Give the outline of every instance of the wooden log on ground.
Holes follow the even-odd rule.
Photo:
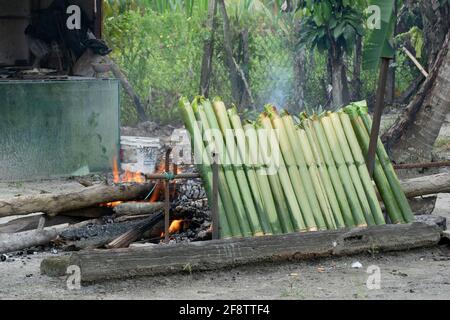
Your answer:
[[[131,184],[109,185],[100,185],[84,188],[74,192],[54,194],[44,194],[28,196],[21,196],[8,199],[0,199],[0,217],[19,215],[24,215],[37,212],[42,212],[53,216],[60,213],[94,206],[99,204],[117,201],[123,201],[134,200],[142,198],[151,190],[153,184],[148,183],[144,184]]]
[[[127,202],[117,205],[113,210],[116,216],[131,215],[143,215],[155,213],[155,212],[164,208],[164,202]]]
[[[0,254],[21,250],[36,246],[49,244],[52,241],[58,239],[59,236],[65,232],[73,232],[88,225],[99,224],[101,223],[97,218],[92,220],[83,221],[72,225],[66,223],[57,225],[43,229],[38,229],[29,231],[14,233],[4,233],[0,234]]]
[[[28,231],[18,233],[8,234],[0,234],[0,254],[12,252],[36,246],[49,244],[51,241],[56,239],[60,231],[56,228],[50,228],[48,229]]]
[[[81,218],[61,216],[51,217],[46,216],[43,214],[36,214],[38,215],[33,215],[22,217],[15,219],[3,224],[0,224],[0,233],[15,233],[33,230],[37,229],[40,221],[41,217],[45,217],[45,222],[44,227],[49,227],[64,224],[73,224],[82,221]]]
[[[187,272],[228,268],[239,265],[278,261],[303,259],[313,257],[356,254],[362,252],[407,250],[420,247],[435,246],[441,239],[441,230],[436,226],[432,226],[422,223],[411,223],[413,224],[375,226],[363,229],[325,231],[236,239],[218,240],[170,245],[162,245],[146,248],[138,248],[84,251],[72,254],[68,264],[80,266],[82,282],[91,282],[117,278],[125,278],[139,276],[150,276],[160,274],[172,274],[176,272]],[[45,268],[40,270],[46,275]]]
[[[410,198],[418,196],[428,195],[442,193],[450,193],[450,173],[440,173],[442,174],[431,175],[409,179],[401,181],[402,187],[407,197]]]
[[[397,164],[393,165],[395,170],[412,169],[416,169],[435,168],[450,167],[450,161],[437,161],[435,162],[431,162],[411,163]]]

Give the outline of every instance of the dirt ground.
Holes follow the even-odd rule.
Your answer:
[[[41,260],[52,253],[32,253],[0,263],[0,299],[450,299],[450,245],[442,245],[438,247],[404,252],[322,259],[278,264],[251,265],[223,271],[139,278],[119,281],[112,281],[86,286],[74,291],[67,289],[66,278],[51,278],[40,275],[39,267]],[[53,192],[54,182],[48,183],[42,181],[34,183],[0,183],[0,195],[5,196],[12,196],[23,193],[38,193]],[[440,194],[433,214],[447,217],[447,226],[450,221],[450,194]],[[380,289],[369,290],[365,284],[368,278],[367,267],[376,266],[380,268]],[[450,141],[450,125],[448,121],[441,131],[440,138]],[[75,190],[81,187],[77,181],[66,182],[63,189]],[[353,262],[360,262],[363,266],[358,269],[352,267]],[[0,223],[6,222],[1,219]]]
[[[14,262],[0,263],[1,284],[0,289],[0,299],[381,299],[450,299],[450,251],[447,245],[435,248],[371,256],[364,255],[334,259],[325,259],[278,264],[254,265],[216,272],[196,273],[188,275],[175,275],[141,278],[119,281],[111,281],[83,287],[79,290],[73,291],[67,289],[65,278],[49,278],[39,274],[39,265],[44,255],[35,255],[18,259]],[[374,265],[380,268],[380,289],[369,290],[366,285],[368,277],[367,268]],[[357,261],[362,264],[362,268],[358,269],[351,268],[351,264]]]
[[[87,286],[75,291],[67,289],[66,278],[51,278],[40,274],[39,268],[41,260],[51,253],[28,254],[10,261],[0,262],[0,299],[450,299],[450,245],[442,245],[438,247],[402,252],[321,259],[286,263],[243,266],[235,269],[211,272],[151,277],[111,281]],[[450,223],[450,195],[439,195],[434,213],[447,217],[447,227]],[[369,290],[366,285],[368,277],[367,268],[374,265],[380,267],[380,289]],[[360,262],[363,268],[357,269],[351,267],[354,262]]]

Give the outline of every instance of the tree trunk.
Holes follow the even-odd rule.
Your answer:
[[[385,103],[390,105],[394,103],[395,97],[395,76],[396,68],[391,65],[395,64],[396,60],[395,54],[394,57],[392,61],[390,61],[390,65],[387,78],[385,97]],[[398,17],[397,8],[397,1],[398,0],[394,1],[394,6],[393,19],[395,19],[394,38],[397,34],[397,15]]]
[[[383,140],[387,145],[393,159],[396,163],[415,162],[430,162],[432,159],[432,148],[447,114],[450,108],[450,33],[448,33],[443,46],[428,77],[421,87],[418,93],[394,124],[383,136]]]
[[[295,53],[294,60],[294,105],[291,111],[294,114],[298,114],[304,109],[305,101],[304,91],[306,83],[306,54],[304,49],[300,49]]]
[[[408,87],[401,95],[397,100],[396,102],[400,104],[405,104],[409,103],[409,102],[413,96],[418,90],[419,87],[423,82],[425,78],[421,73]]]
[[[216,26],[216,21],[215,17],[217,5],[216,4],[216,0],[209,1],[208,15],[208,19],[206,23],[206,28],[210,31],[209,38],[204,41],[203,57],[202,62],[201,72],[200,87],[200,95],[207,97],[209,96],[210,84],[211,80],[212,68],[212,62],[214,47],[214,38]]]
[[[361,100],[361,91],[362,83],[361,79],[362,55],[362,36],[357,35],[356,38],[355,51],[354,55],[353,78],[353,84],[352,99],[353,101],[357,101]]]
[[[330,87],[332,88],[332,61],[331,56],[332,55],[328,54],[327,59],[327,69],[326,78],[322,80],[323,84],[324,94],[326,95],[327,101],[325,105],[325,109],[330,109],[332,105],[333,101],[332,93],[332,89],[330,89]]]
[[[230,26],[229,18],[227,13],[225,4],[224,0],[218,0],[219,9],[221,13],[223,21],[224,43],[225,54],[226,62],[229,72],[229,76],[231,85],[232,94],[234,102],[240,106],[243,100],[244,91],[247,97],[248,104],[243,107],[249,107],[255,109],[254,101],[248,81],[248,77],[236,61],[233,55],[232,36]]]
[[[450,6],[449,4],[439,0],[421,0],[419,4],[420,10],[422,17],[423,28],[425,39],[424,48],[426,49],[428,61],[428,70],[432,66],[441,48],[447,34],[450,28]]]
[[[390,105],[394,103],[395,97],[395,67],[391,66],[391,64],[395,63],[395,56],[394,59],[390,62],[390,66],[388,72],[386,86],[385,99],[385,103]]]
[[[146,114],[140,99],[138,95],[135,92],[133,88],[126,77],[120,69],[111,58],[106,57],[106,61],[110,63],[111,65],[111,70],[115,77],[119,80],[123,87],[125,91],[133,101],[134,102],[138,118],[141,122],[148,121],[148,118]]]
[[[332,87],[333,107],[338,108],[348,104],[350,100],[346,73],[345,66],[344,57],[343,53],[339,47],[335,44],[330,48],[331,66],[331,79]]]
[[[229,19],[224,1],[225,0],[218,0],[219,8],[222,16],[223,22],[224,44],[226,63],[228,67],[229,72],[229,76],[231,84],[232,95],[235,103],[239,103],[241,99],[241,96],[239,84],[239,72],[235,65],[235,61],[233,55],[232,39]]]
[[[241,32],[240,36],[241,38],[241,51],[242,55],[241,68],[243,75],[239,80],[239,84],[241,95],[240,101],[238,102],[240,106],[249,107],[252,105],[251,98],[246,87],[250,85],[249,82],[250,53],[249,44],[249,32],[247,28],[244,28]],[[247,84],[244,81],[246,78]]]

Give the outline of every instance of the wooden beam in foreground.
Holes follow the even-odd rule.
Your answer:
[[[348,255],[371,251],[390,251],[405,250],[436,245],[440,241],[441,231],[438,227],[421,223],[376,226],[363,229],[342,230],[300,233],[262,237],[220,240],[171,245],[161,245],[152,247],[106,250],[83,251],[72,254],[68,260],[68,265],[78,265],[81,270],[81,278],[83,282],[90,282],[139,276],[151,276],[161,274],[172,274],[178,272],[189,272],[228,268],[246,264],[303,259],[313,257]],[[44,260],[41,265],[41,272],[48,275],[55,274],[54,267],[59,262],[54,257],[50,260]]]

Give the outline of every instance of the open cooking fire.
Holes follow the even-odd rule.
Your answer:
[[[176,180],[171,182],[170,187],[170,194],[171,206],[170,214],[171,220],[169,230],[170,239],[177,242],[186,240],[202,240],[208,238],[211,232],[208,203],[202,186],[200,180],[195,182],[182,180]],[[118,213],[124,206],[134,207],[144,207],[151,204],[161,204],[164,200],[166,183],[162,180],[156,180],[151,193],[144,199],[137,199],[130,201],[115,201],[100,205],[115,211],[113,217],[118,215]],[[127,183],[142,184],[149,182],[141,172],[133,172],[129,170],[120,171],[117,159],[113,159],[112,172],[112,177],[115,184]],[[153,228],[160,229],[159,233],[154,234],[150,239],[158,240],[162,240],[165,236],[163,223],[160,223]],[[153,215],[146,215],[130,214],[130,217],[119,217],[120,221],[129,219],[142,218],[142,222]],[[160,161],[156,167],[155,173],[165,173],[165,161]],[[178,166],[174,168],[176,175],[184,171],[184,170]],[[151,213],[156,214],[164,210],[162,205],[157,211]]]
[[[169,234],[172,235],[176,233],[178,233],[183,230],[184,224],[185,221],[181,219],[177,220],[175,220],[171,222],[169,229]],[[164,238],[165,235],[163,231],[160,236],[162,238]]]
[[[114,183],[145,183],[145,179],[141,172],[132,172],[128,170],[125,170],[125,173],[124,173],[121,178],[120,172],[118,166],[118,162],[116,158],[114,158],[113,161],[113,179]]]

